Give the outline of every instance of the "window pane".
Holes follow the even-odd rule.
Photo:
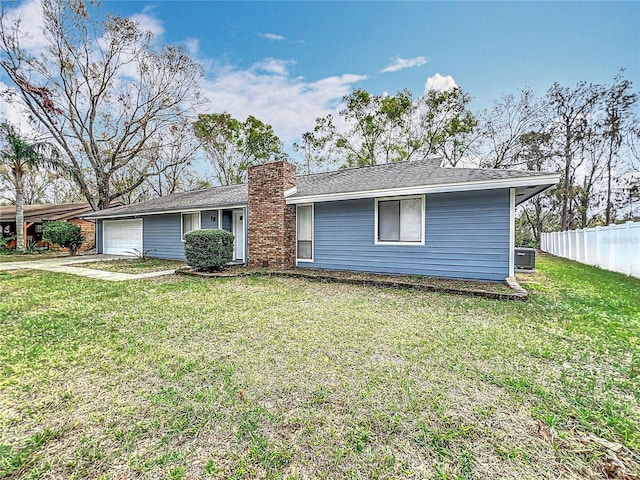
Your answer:
[[[297,256],[298,259],[312,259],[312,241],[298,241]]]
[[[198,228],[198,218],[199,214],[195,213],[196,214],[182,214],[182,236],[189,232]]]
[[[400,201],[384,201],[378,203],[378,241],[398,241],[400,237],[400,217],[399,213],[400,205]]]
[[[298,226],[297,235],[298,240],[311,241],[312,239],[312,231],[311,206],[302,206],[297,208],[297,222]]]
[[[182,218],[182,235],[184,238],[184,234],[190,231],[191,230],[190,225],[190,216],[183,213]]]
[[[421,199],[408,199],[401,201],[401,205],[400,226],[401,224],[400,241],[417,242],[421,241],[421,219],[422,203]]]

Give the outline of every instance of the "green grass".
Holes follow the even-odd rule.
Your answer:
[[[588,434],[625,445],[617,454],[629,472],[637,474],[640,445],[640,280],[545,256],[538,259],[537,273],[519,277],[532,294],[527,303],[269,277],[210,279],[170,276],[147,281],[111,282],[33,271],[0,272],[0,478],[406,478],[473,479],[601,478],[607,453]]]
[[[130,259],[123,259],[73,264],[73,266],[93,269],[114,272],[137,274],[168,270],[174,270],[186,264],[183,261],[149,258],[142,260],[135,257]]]

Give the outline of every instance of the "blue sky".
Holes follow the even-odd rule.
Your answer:
[[[312,128],[316,117],[335,111],[343,94],[358,86],[374,93],[395,92],[406,87],[416,95],[423,95],[429,77],[431,86],[445,86],[454,82],[473,97],[472,110],[487,108],[501,95],[529,86],[541,97],[555,80],[568,87],[581,80],[608,83],[622,66],[637,88],[640,83],[640,2],[301,2],[103,1],[102,11],[132,17],[156,33],[162,43],[183,43],[206,66],[207,80],[203,87],[211,101],[209,111],[227,111],[241,119],[251,114],[274,126],[276,132],[289,144],[305,131]]]

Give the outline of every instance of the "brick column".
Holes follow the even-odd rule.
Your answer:
[[[285,161],[277,161],[248,168],[248,244],[249,266],[260,268],[265,267],[279,269],[293,268],[295,264],[295,207],[286,205],[285,201],[284,192],[295,186],[295,166]]]

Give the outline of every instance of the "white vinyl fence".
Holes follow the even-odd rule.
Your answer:
[[[562,257],[571,259],[583,263],[597,266],[601,268],[640,278],[640,222],[628,222],[624,224],[559,232],[543,233],[541,237],[541,250]]]

